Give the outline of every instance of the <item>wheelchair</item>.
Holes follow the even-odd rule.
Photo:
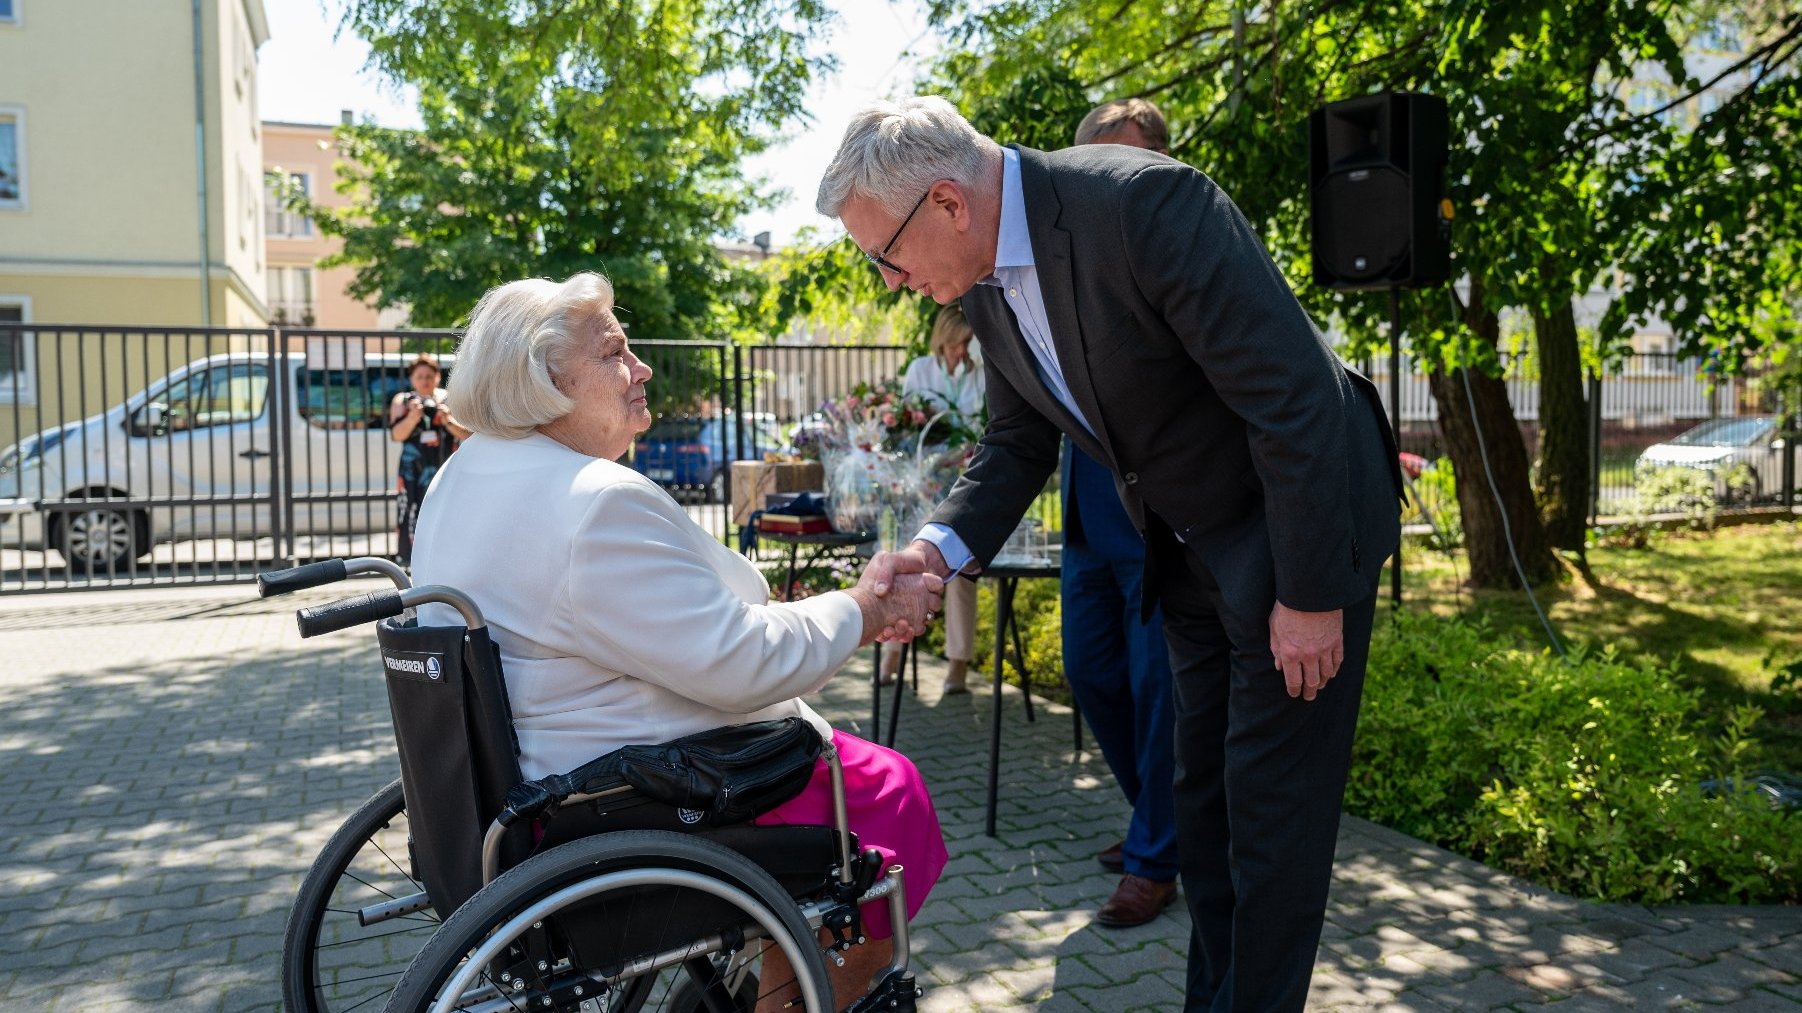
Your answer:
[[[861,907],[886,902],[893,930],[893,957],[866,994],[844,1008],[845,1013],[912,1013],[920,992],[909,969],[904,870],[859,845],[847,826],[843,773],[831,744],[800,718],[738,726],[606,754],[569,773],[526,782],[521,773],[500,660],[476,603],[453,587],[412,585],[387,559],[331,559],[258,576],[259,595],[271,597],[367,574],[385,576],[395,587],[298,610],[303,638],[375,622],[402,775],[362,804],[331,837],[302,881],[289,915],[281,956],[284,1005],[297,1013],[383,1009],[397,1013],[422,1011],[749,1012],[765,991],[798,990],[785,1009],[837,1011],[825,963],[863,941]],[[836,802],[834,826],[755,826],[750,819],[800,791],[821,755],[826,758]],[[760,981],[761,956],[778,948],[794,971],[794,981]],[[422,626],[413,610],[429,602],[451,607],[462,623]]]

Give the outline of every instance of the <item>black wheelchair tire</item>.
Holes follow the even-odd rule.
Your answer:
[[[772,914],[802,956],[795,973],[811,976],[826,1010],[807,1013],[832,1013],[832,990],[815,932],[801,916],[798,904],[765,871],[737,852],[697,837],[664,831],[637,830],[612,832],[574,841],[533,857],[497,878],[454,912],[411,963],[388,999],[387,1013],[417,1013],[428,1010],[465,958],[512,918],[543,896],[601,874],[620,870],[669,869],[698,872],[743,891]],[[622,1003],[628,1009],[644,1003],[645,990],[626,987],[635,1000]]]
[[[366,844],[405,812],[401,783],[398,778],[367,800],[337,829],[319,854],[303,880],[289,913],[282,950],[282,991],[285,1008],[294,1013],[331,1013],[332,1008],[318,978],[319,936],[337,886]],[[404,968],[395,968],[397,976]]]

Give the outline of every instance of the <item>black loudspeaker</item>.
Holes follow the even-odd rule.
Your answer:
[[[1384,93],[1333,103],[1310,114],[1310,171],[1313,278],[1319,286],[1346,290],[1428,286],[1444,282],[1450,273],[1449,204],[1445,202],[1444,178],[1447,155],[1447,113],[1443,98],[1415,93]]]

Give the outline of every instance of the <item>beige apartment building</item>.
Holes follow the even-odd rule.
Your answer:
[[[0,0],[0,323],[263,326],[268,318],[264,282],[262,131],[257,112],[257,49],[270,36],[262,0],[199,0],[198,4],[115,0]],[[0,332],[0,446],[33,428],[101,409],[94,401],[140,386],[197,350],[190,342],[166,348],[153,341],[127,355],[101,332]],[[117,360],[103,390],[94,374],[108,358]]]
[[[347,267],[319,268],[318,261],[339,249],[342,241],[322,235],[313,221],[282,209],[277,190],[283,179],[292,181],[315,202],[334,208],[348,205],[348,198],[336,191],[336,165],[341,157],[330,126],[266,121],[262,125],[263,166],[266,180],[264,223],[267,291],[271,322],[285,325],[351,331],[404,327],[405,313],[377,310],[351,297],[347,290],[355,271]]]

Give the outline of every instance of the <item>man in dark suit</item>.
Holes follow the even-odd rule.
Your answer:
[[[870,105],[854,118],[820,186],[817,209],[839,219],[892,288],[904,285],[943,304],[959,298],[985,350],[990,421],[968,470],[910,548],[883,559],[944,574],[992,559],[1057,464],[1059,431],[1115,474],[1125,506],[1147,541],[1145,601],[1162,603],[1175,680],[1177,773],[1175,791],[1183,890],[1192,918],[1187,1009],[1301,1010],[1318,944],[1381,566],[1399,541],[1397,461],[1373,387],[1334,356],[1235,205],[1202,173],[1151,151],[1116,145],[1081,146],[1050,153],[996,146],[939,98]]]

